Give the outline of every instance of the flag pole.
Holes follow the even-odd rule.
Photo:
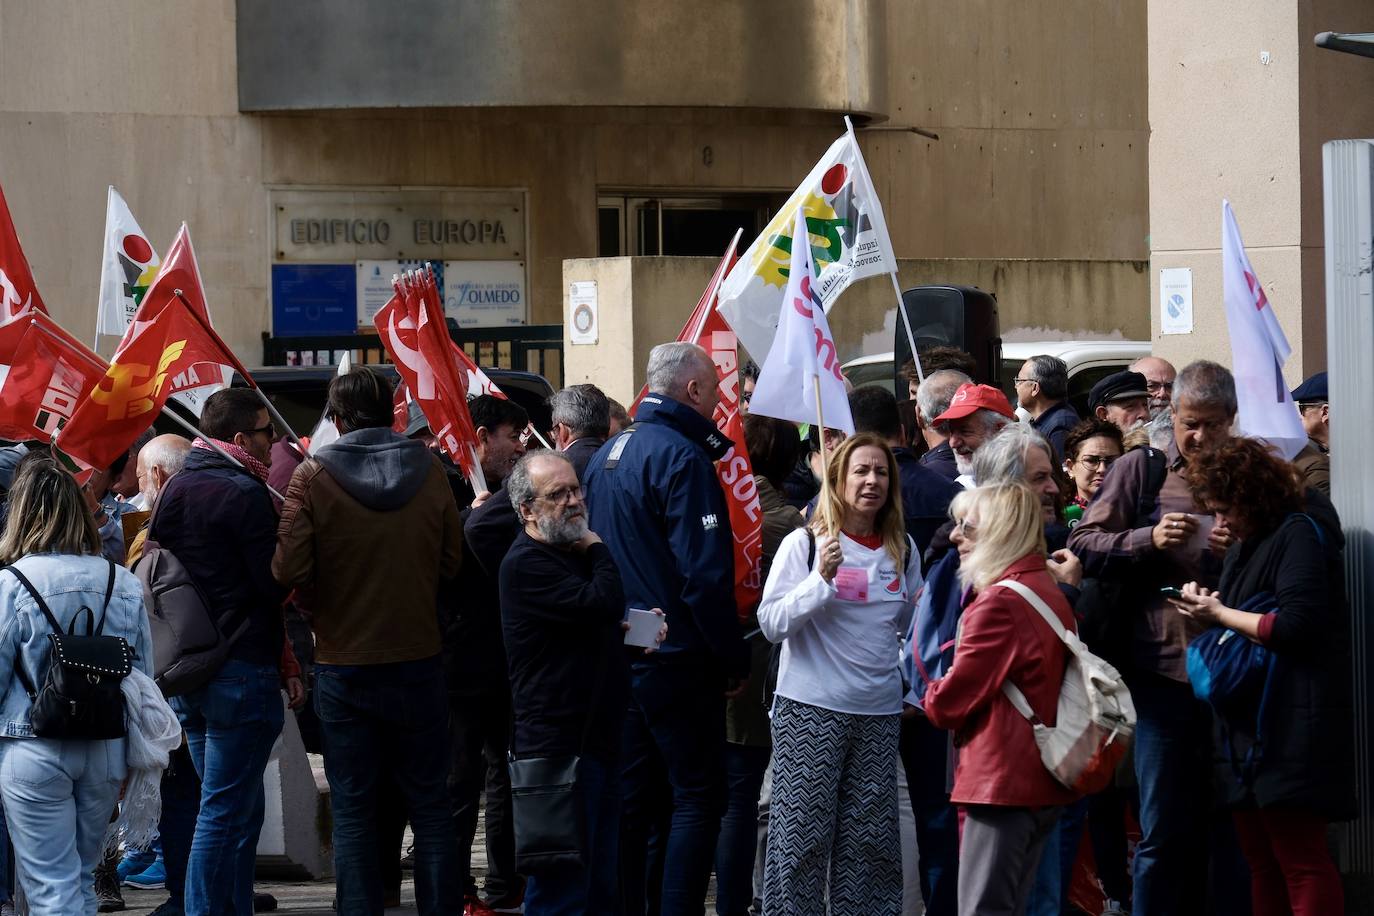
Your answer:
[[[909,317],[905,308],[896,272],[895,270],[889,274],[896,295],[897,307],[908,341],[919,384],[924,382],[925,377],[915,343]]]
[[[818,438],[822,460],[821,487],[822,497],[829,491],[828,475],[828,464],[829,458],[826,445],[825,434],[826,428],[823,421],[822,398],[818,373],[813,373],[813,390],[815,395],[818,431]],[[823,499],[821,504],[823,505],[827,502]]]

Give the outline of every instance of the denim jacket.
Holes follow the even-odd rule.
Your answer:
[[[11,572],[0,572],[0,683],[4,691],[0,709],[0,734],[12,738],[33,738],[30,717],[32,703],[14,667],[19,663],[38,688],[43,683],[51,650],[51,626],[29,592]],[[90,607],[99,621],[110,566],[102,556],[36,554],[23,557],[14,564],[33,584],[65,631],[82,606]],[[113,591],[105,618],[103,635],[122,636],[135,651],[134,665],[151,676],[152,643],[141,583],[130,571],[117,566]],[[85,635],[85,619],[76,630]]]

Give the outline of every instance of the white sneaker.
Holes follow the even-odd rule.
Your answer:
[[[1117,901],[1108,899],[1100,916],[1129,916],[1129,912],[1125,909],[1124,905]]]

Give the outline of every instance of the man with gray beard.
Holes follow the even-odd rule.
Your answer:
[[[620,575],[610,551],[596,534],[588,530],[583,491],[571,461],[564,454],[541,451],[524,456],[504,483],[510,500],[524,526],[500,565],[499,590],[514,721],[511,748],[514,759],[577,757],[576,781],[585,812],[582,865],[540,868],[527,877],[525,913],[611,913],[616,910],[619,819],[618,755],[623,714],[628,700],[628,674],[621,625],[626,606]]]

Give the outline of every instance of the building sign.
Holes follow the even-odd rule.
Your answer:
[[[446,285],[440,289],[444,299],[446,316],[455,320],[460,327],[503,327],[524,325],[527,321],[525,267],[522,261],[448,261],[443,264]]]
[[[374,324],[374,316],[394,295],[392,279],[406,270],[419,269],[427,262],[419,261],[387,260],[361,260],[356,263],[357,276],[356,307],[357,324],[359,328],[371,329]],[[437,288],[442,299],[444,292],[444,262],[430,263],[435,273]]]
[[[525,193],[518,190],[333,190],[273,189],[269,193],[273,216],[273,258],[274,262],[351,263],[363,260],[412,260],[438,262],[446,260],[522,260],[525,256]]]
[[[352,334],[355,330],[355,273],[353,265],[294,265],[274,264],[271,273],[272,284],[273,334],[280,336]]]
[[[1193,330],[1193,289],[1191,268],[1166,268],[1160,270],[1160,334],[1190,334]]]
[[[598,317],[598,293],[596,281],[580,281],[569,284],[568,314],[567,319],[571,344],[576,345],[596,344],[599,338]]]

